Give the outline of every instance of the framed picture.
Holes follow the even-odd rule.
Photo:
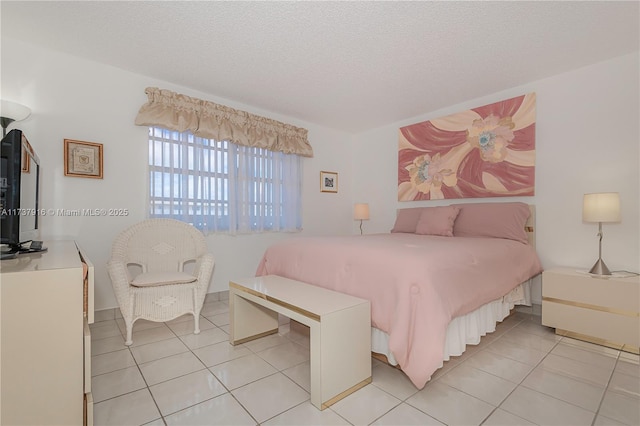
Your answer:
[[[400,128],[398,138],[398,201],[439,200],[445,199],[526,196],[534,196],[535,175],[536,93],[532,92],[527,94]]]
[[[64,139],[64,172],[65,176],[93,178],[99,179],[103,179],[103,145],[98,143],[79,141],[76,140]]]
[[[321,192],[325,192],[338,193],[338,173],[333,172],[321,171],[320,174],[320,186]]]

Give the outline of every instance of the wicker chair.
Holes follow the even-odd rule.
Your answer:
[[[206,242],[203,234],[191,225],[172,219],[148,219],[132,226],[120,233],[116,238],[112,246],[111,258],[108,264],[108,271],[126,326],[126,345],[131,345],[133,324],[140,318],[152,321],[164,322],[185,314],[193,314],[195,323],[194,334],[199,334],[199,317],[214,268],[214,256],[207,252]]]

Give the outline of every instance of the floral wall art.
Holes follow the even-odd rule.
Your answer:
[[[534,92],[521,96],[447,116],[403,127],[399,131],[398,160],[398,201],[514,196],[534,196],[535,166],[535,114],[536,96]]]

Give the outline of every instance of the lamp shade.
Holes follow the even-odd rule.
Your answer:
[[[369,218],[369,207],[367,203],[356,203],[354,207],[354,220],[368,220]]]
[[[14,102],[2,99],[0,103],[0,117],[6,118],[12,121],[20,121],[26,119],[30,115],[31,111],[28,107]]]
[[[591,193],[589,194],[585,194],[583,200],[583,222],[621,222],[620,201],[619,193]]]

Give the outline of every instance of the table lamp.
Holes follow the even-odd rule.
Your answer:
[[[621,218],[619,193],[592,193],[584,195],[583,202],[583,222],[587,222],[592,223],[597,222],[599,225],[598,238],[599,236],[599,256],[597,261],[588,273],[596,275],[611,275],[610,271],[602,259],[602,239],[603,235],[602,228],[602,223],[620,222]]]
[[[360,231],[361,235],[363,234],[362,227],[362,221],[365,220],[369,220],[369,207],[367,203],[356,203],[354,207],[354,220],[360,220]]]

